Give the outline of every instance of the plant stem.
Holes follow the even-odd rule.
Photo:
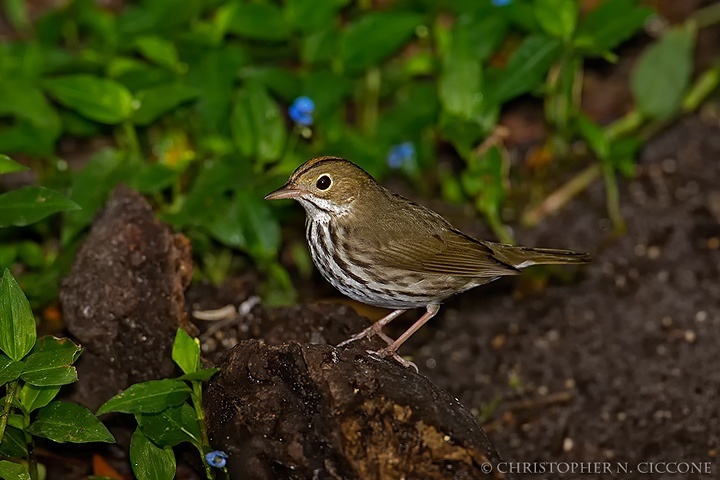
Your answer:
[[[715,66],[703,72],[693,85],[683,100],[682,107],[684,112],[691,112],[696,110],[700,105],[720,84],[720,66]],[[713,6],[720,6],[719,2]]]
[[[585,169],[547,197],[543,202],[524,213],[520,222],[526,226],[534,226],[541,222],[545,217],[557,211],[601,176],[601,169],[599,164],[593,164]]]
[[[634,109],[625,115],[605,128],[605,133],[610,141],[629,134],[637,130],[642,124],[644,120],[643,115],[638,110]]]
[[[129,151],[129,155],[130,159],[133,163],[141,161],[142,157],[142,154],[135,127],[130,121],[125,121],[122,125],[124,140],[126,144]]]
[[[720,22],[720,2],[717,2],[706,7],[696,11],[690,16],[688,20],[694,20],[696,23],[698,28],[705,28]]]
[[[1,444],[4,437],[4,433],[7,425],[9,416],[17,389],[18,385],[18,381],[17,380],[6,383],[6,393],[5,402],[2,415],[0,418],[0,442]]]
[[[196,445],[201,455],[201,460],[205,468],[206,474],[209,479],[214,479],[215,477],[212,469],[205,458],[205,454],[210,451],[211,447],[209,441],[204,411],[202,407],[202,381],[192,381],[192,386],[193,390],[192,395],[192,400],[201,434],[201,445]]]
[[[370,67],[365,74],[365,82],[363,90],[362,103],[361,128],[364,133],[370,135],[374,133],[378,117],[378,110],[381,79],[381,73],[379,68],[375,67]]]
[[[293,153],[296,147],[299,140],[300,132],[300,128],[296,124],[292,130],[288,139],[286,143],[286,149],[283,155],[282,159],[286,159],[290,157]],[[257,167],[262,168],[261,163]]]
[[[606,207],[611,221],[613,225],[614,232],[619,235],[625,231],[625,223],[620,211],[619,194],[615,172],[613,166],[609,160],[602,161],[602,170],[604,179],[606,194]]]
[[[30,425],[30,413],[25,413],[23,419],[23,431],[27,448],[28,455],[27,459],[28,463],[28,469],[31,480],[38,480],[38,474],[37,461],[35,453],[34,442],[34,438],[32,434],[28,433],[28,429]]]
[[[500,241],[501,243],[508,244],[513,244],[514,240],[512,236],[505,225],[501,221],[499,217],[496,213],[485,212],[486,219],[493,232]]]

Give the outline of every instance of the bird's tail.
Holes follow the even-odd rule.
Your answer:
[[[590,255],[583,252],[557,249],[535,248],[524,247],[494,243],[488,242],[483,242],[493,250],[495,258],[518,269],[534,265],[549,264],[580,264],[590,262]]]

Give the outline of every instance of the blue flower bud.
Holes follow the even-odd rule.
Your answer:
[[[219,451],[213,451],[206,454],[205,458],[208,464],[213,467],[218,468],[224,468],[226,465],[228,456],[225,452],[217,450]]]
[[[293,103],[289,106],[288,111],[290,118],[296,123],[303,126],[310,126],[313,122],[312,114],[314,113],[315,107],[313,100],[306,96],[300,96],[295,99]]]
[[[408,164],[414,160],[416,154],[414,145],[410,142],[406,142],[396,145],[391,148],[387,158],[387,163],[391,168],[396,169]]]

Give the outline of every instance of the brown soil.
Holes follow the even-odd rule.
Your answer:
[[[580,478],[719,478],[720,410],[718,399],[720,388],[720,190],[720,127],[716,121],[694,117],[685,119],[648,144],[642,154],[638,179],[621,184],[622,212],[627,224],[627,234],[611,240],[601,181],[582,197],[535,229],[515,232],[519,244],[586,249],[594,254],[594,261],[583,273],[584,278],[564,283],[550,282],[539,295],[522,293],[537,283],[530,272],[517,284],[502,282],[449,299],[438,317],[410,340],[403,353],[412,355],[424,374],[484,419],[488,435],[505,459],[514,462],[612,462],[627,462],[629,474],[586,474]],[[641,462],[710,462],[711,475],[643,475]]]
[[[448,300],[438,316],[409,340],[400,353],[414,357],[422,375],[456,398],[482,422],[491,442],[507,462],[530,462],[538,472],[540,462],[555,462],[555,468],[569,468],[570,462],[584,462],[592,473],[526,474],[517,478],[608,478],[639,479],[716,478],[720,472],[720,410],[717,399],[720,388],[720,180],[720,127],[716,119],[693,116],[680,121],[647,145],[642,153],[636,180],[620,182],[622,212],[628,227],[625,235],[615,238],[606,213],[603,184],[599,181],[582,196],[535,229],[515,231],[518,243],[525,245],[583,249],[594,254],[594,262],[580,270],[526,271],[519,279],[499,281]],[[208,345],[209,356],[216,358],[227,340],[259,337],[276,344],[293,337],[311,343],[330,343],[348,325],[321,327],[320,334],[308,332],[296,309],[268,310],[258,307]],[[219,302],[211,292],[193,287],[188,302],[191,308],[238,304],[252,293],[246,289],[223,293]],[[651,462],[685,462],[686,467],[711,473],[681,474],[648,473]],[[302,296],[305,302],[333,295],[331,288],[316,274],[316,282],[304,285]],[[398,335],[420,311],[397,320],[388,333]],[[460,220],[456,225],[475,235],[484,229],[480,221],[463,225]],[[350,318],[340,310],[332,315]]]

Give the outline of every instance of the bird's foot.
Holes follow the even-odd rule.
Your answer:
[[[413,363],[398,355],[396,350],[389,346],[377,351],[369,351],[369,353],[376,355],[382,358],[392,358],[406,368],[411,367],[415,370],[416,373],[420,373],[418,367]]]
[[[376,335],[383,339],[389,346],[395,341],[387,335],[382,331],[382,326],[380,326],[378,322],[376,322],[362,331],[352,336],[346,340],[338,344],[337,347],[341,347],[349,344],[358,340],[365,338],[370,338]]]

